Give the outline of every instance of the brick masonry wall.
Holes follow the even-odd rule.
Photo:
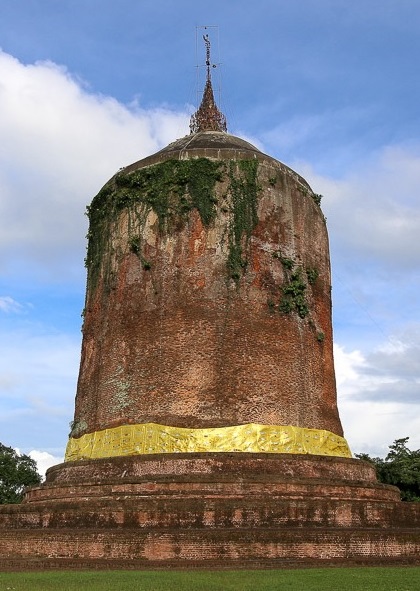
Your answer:
[[[99,530],[83,531],[76,535],[72,532],[54,532],[43,530],[23,531],[17,536],[11,532],[3,532],[0,539],[0,562],[15,558],[43,559],[44,568],[55,559],[88,559],[93,565],[95,561],[114,560],[135,562],[137,566],[194,564],[204,566],[244,566],[250,561],[253,565],[257,560],[260,565],[279,566],[290,561],[300,561],[307,564],[328,562],[332,560],[350,562],[361,559],[365,564],[380,563],[387,559],[401,560],[405,563],[419,564],[420,540],[409,531],[394,533],[375,531],[368,532],[356,529],[350,531],[322,530],[309,531],[296,528],[276,530],[216,530],[155,533],[134,531],[123,531],[105,532]]]
[[[155,481],[156,479],[173,481],[182,476],[206,477],[215,480],[228,477],[257,479],[282,478],[288,479],[307,478],[318,478],[326,481],[335,480],[370,483],[376,483],[375,468],[368,462],[347,458],[328,456],[318,456],[295,454],[252,453],[181,453],[177,454],[156,454],[98,459],[63,463],[48,469],[46,479],[47,485],[54,483],[81,483],[87,480],[100,482],[104,477],[122,480],[126,477],[141,477]]]
[[[328,430],[343,435],[337,409],[332,349],[330,275],[327,231],[322,213],[311,197],[312,192],[301,178],[278,162],[256,151],[245,156],[259,160],[258,222],[247,245],[243,246],[249,263],[238,285],[227,275],[228,237],[231,214],[222,205],[227,188],[224,182],[216,184],[217,216],[213,224],[205,228],[197,211],[193,210],[184,224],[168,235],[159,231],[156,215],[151,211],[144,226],[138,229],[123,210],[117,223],[110,223],[111,250],[103,252],[103,265],[112,269],[112,285],[88,285],[81,366],[76,404],[75,420],[79,427],[77,435],[124,423],[150,422],[196,428],[243,424],[248,422],[291,425]],[[308,283],[305,293],[310,311],[309,317],[301,318],[295,313],[281,314],[268,303],[279,303],[286,280],[286,272],[281,260],[272,255],[280,252],[304,270],[315,269],[320,274],[312,286]],[[128,248],[129,233],[141,233],[144,257],[151,265],[145,270],[140,259]],[[237,150],[217,151],[219,158],[239,159],[244,154]],[[210,156],[207,149],[188,151],[188,157]],[[138,168],[150,164],[149,158],[131,168]]]
[[[131,171],[170,158],[256,159],[259,163],[258,221],[247,244],[242,245],[249,263],[237,284],[227,276],[226,264],[230,214],[220,206],[226,196],[226,184],[217,186],[218,214],[213,225],[205,228],[196,210],[169,236],[158,231],[156,217],[150,214],[142,227],[132,226],[125,211],[107,227],[112,237],[101,257],[111,274],[88,286],[81,364],[75,414],[78,435],[122,423],[151,422],[198,428],[247,423],[284,424],[342,432],[337,409],[333,361],[328,241],[324,219],[305,181],[285,166],[241,144],[224,150],[205,147],[167,150],[131,166]],[[27,492],[23,505],[0,506],[0,568],[57,568],[61,566],[92,568],[190,567],[279,567],[292,564],[355,563],[420,563],[420,504],[401,503],[396,488],[378,484],[371,464],[346,458],[278,454],[198,453],[128,457],[66,463],[48,470],[46,483]],[[304,291],[311,314],[302,319],[295,313],[281,314],[268,303],[279,300],[288,276],[277,252],[304,270],[316,269],[320,276]],[[151,265],[147,270],[128,245],[131,231],[140,232],[145,256]]]
[[[166,494],[146,497],[143,490],[143,496],[138,498],[124,497],[124,503],[119,499],[100,499],[94,496],[76,501],[69,499],[27,505],[19,511],[0,512],[0,522],[3,529],[12,528],[16,530],[41,528],[58,530],[72,528],[76,536],[79,529],[99,528],[105,532],[116,529],[161,530],[176,528],[180,530],[266,528],[274,531],[279,528],[300,527],[307,529],[324,527],[352,529],[357,527],[396,531],[406,528],[420,528],[419,511],[412,507],[387,501],[364,499],[334,499],[322,498],[306,499],[301,497],[268,495],[266,490],[259,501],[256,497],[217,496],[187,497],[182,498]]]

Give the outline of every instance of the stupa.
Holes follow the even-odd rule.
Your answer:
[[[21,506],[0,506],[0,566],[67,567],[141,568],[145,566],[280,566],[297,564],[418,562],[420,546],[420,506],[401,502],[397,488],[377,483],[373,465],[352,458],[339,418],[334,371],[329,247],[325,219],[320,207],[320,198],[300,175],[247,142],[227,133],[226,121],[215,102],[211,77],[210,41],[206,35],[206,81],[202,102],[191,120],[191,133],[156,153],[120,170],[103,188],[89,206],[88,271],[81,361],[74,416],[65,462],[50,469],[43,484],[28,490]]]

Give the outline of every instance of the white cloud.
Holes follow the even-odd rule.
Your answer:
[[[23,307],[23,306],[9,296],[0,296],[0,310],[1,312],[10,313],[17,313],[21,311]]]
[[[21,440],[28,440],[22,446],[29,447],[31,434],[43,422],[61,420],[68,423],[73,413],[72,405],[76,386],[76,381],[80,355],[80,341],[74,336],[41,331],[41,327],[29,325],[24,329],[19,329],[13,332],[0,332],[0,398],[2,409],[0,419],[2,436],[11,441],[16,434],[14,419],[19,418],[21,425],[27,424],[30,428],[19,434]]]
[[[68,262],[74,257],[79,261],[83,260],[84,239],[86,224],[83,214],[86,206],[108,178],[120,168],[158,150],[164,145],[187,132],[188,112],[176,112],[163,108],[144,110],[137,104],[126,106],[110,97],[91,94],[63,68],[51,62],[41,62],[25,65],[6,53],[0,51],[0,67],[2,74],[0,89],[0,132],[2,139],[0,150],[0,269],[17,259],[32,260],[60,275],[69,274]]]
[[[328,221],[333,248],[337,256],[355,259],[365,267],[369,264],[377,264],[388,271],[398,274],[420,270],[420,241],[418,237],[420,222],[419,190],[420,184],[420,147],[416,145],[404,145],[386,146],[364,163],[358,164],[341,179],[334,179],[319,175],[309,166],[304,163],[297,164],[301,173],[310,181],[315,191],[324,195],[322,207]]]
[[[335,345],[334,353],[338,395],[338,404],[345,434],[353,452],[358,453],[362,452],[382,456],[387,455],[388,447],[395,439],[410,436],[409,445],[410,449],[420,449],[420,384],[417,382],[417,396],[413,397],[411,392],[407,390],[406,381],[400,376],[404,362],[404,354],[410,355],[410,350],[404,345],[393,346],[388,343],[382,348],[366,357],[359,350],[347,351],[341,345]],[[400,356],[399,363],[395,364],[396,376],[390,369],[386,362],[380,364],[375,357],[385,351],[385,355],[390,355],[392,351],[397,351]],[[386,390],[390,383],[393,387],[392,395],[387,395]]]
[[[38,450],[31,450],[28,455],[37,463],[38,472],[44,480],[46,470],[52,466],[63,462],[64,458],[60,456],[53,455],[47,452]]]
[[[357,378],[359,372],[365,365],[365,361],[361,352],[357,350],[352,351],[347,353],[342,346],[335,344],[334,347],[334,358],[337,386],[338,388],[345,387],[346,383],[350,383]]]

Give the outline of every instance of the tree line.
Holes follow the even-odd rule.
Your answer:
[[[38,472],[36,462],[27,455],[18,453],[15,449],[6,446],[0,443],[0,504],[9,504],[20,503],[23,498],[24,491],[26,487],[35,485],[41,483],[41,477]]]
[[[407,445],[409,437],[399,439],[395,440],[393,444],[389,446],[389,451],[385,459],[377,457],[372,458],[367,453],[356,454],[357,458],[370,462],[375,466],[378,480],[383,483],[397,486],[401,492],[401,499],[404,501],[420,501],[420,450],[410,450]]]

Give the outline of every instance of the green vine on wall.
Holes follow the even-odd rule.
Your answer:
[[[299,266],[297,270],[293,271],[282,289],[283,295],[282,299],[279,305],[280,312],[289,313],[295,310],[300,318],[305,318],[309,312],[309,307],[305,295],[307,287],[306,283],[303,281],[302,270]]]
[[[88,235],[88,247],[86,261],[89,285],[94,288],[98,280],[105,252],[112,250],[112,226],[124,209],[128,213],[129,232],[132,225],[137,232],[129,237],[129,250],[138,256],[145,270],[150,270],[151,264],[141,256],[141,239],[137,230],[143,226],[150,211],[155,211],[160,231],[170,233],[179,228],[179,223],[185,221],[190,211],[196,208],[204,225],[209,226],[216,216],[218,202],[215,189],[216,183],[227,179],[227,201],[221,209],[232,214],[228,232],[229,250],[227,264],[229,277],[238,283],[248,263],[244,250],[257,222],[257,200],[259,188],[257,182],[258,162],[254,160],[228,161],[213,161],[206,158],[179,160],[172,159],[128,173],[122,170],[98,193],[87,210],[90,223]],[[110,283],[112,279],[112,271],[109,263],[103,270],[105,282]]]
[[[315,283],[319,275],[319,271],[315,268],[307,268],[306,271],[307,279],[309,284],[312,285]]]
[[[228,170],[229,182],[229,191],[231,202],[231,207],[233,216],[229,230],[229,251],[227,263],[229,276],[238,284],[243,273],[246,270],[248,262],[244,250],[247,246],[252,233],[258,221],[257,208],[259,188],[257,182],[258,162],[255,160],[241,160],[237,162],[230,161]]]
[[[282,251],[275,251],[272,256],[275,258],[280,260],[282,264],[286,269],[290,270],[294,267],[295,263],[294,263],[293,259],[288,258],[283,256],[281,252]]]
[[[138,235],[134,235],[129,238],[129,245],[130,251],[134,254],[140,259],[142,266],[144,270],[151,270],[151,263],[142,256],[141,245],[141,237]]]
[[[280,288],[282,294],[277,308],[279,312],[286,314],[296,312],[299,317],[303,319],[309,314],[309,305],[306,297],[307,287],[315,283],[319,275],[319,271],[315,268],[304,268],[296,265],[294,260],[283,255],[281,251],[274,251],[272,257],[281,261],[283,267],[285,280],[283,284]],[[270,298],[267,303],[271,313],[275,310],[275,302]]]
[[[151,210],[156,214],[159,230],[163,233],[171,233],[179,229],[181,224],[186,221],[191,210],[196,209],[204,225],[208,227],[216,218],[218,201],[216,194],[216,183],[226,183],[225,197],[219,207],[221,212],[229,214],[227,272],[229,277],[238,285],[248,265],[247,253],[249,241],[258,222],[257,207],[260,188],[258,184],[258,160],[214,161],[205,158],[187,160],[172,159],[131,172],[120,171],[98,194],[87,209],[90,223],[88,235],[88,248],[86,260],[89,287],[94,290],[102,268],[105,285],[109,285],[112,280],[111,256],[114,246],[115,229],[113,225],[118,219],[123,209],[128,215],[128,249],[138,257],[144,270],[151,270],[151,263],[143,257],[141,231]],[[317,269],[298,266],[294,260],[283,255],[279,250],[271,256],[281,261],[284,271],[284,284],[278,287],[282,295],[268,301],[270,312],[278,311],[285,314],[296,313],[301,319],[310,314],[306,290],[316,282],[319,274]],[[273,187],[277,181],[274,177],[268,181]],[[322,342],[324,333],[319,333],[317,339]],[[309,190],[302,186],[302,192],[308,194]]]
[[[298,185],[298,190],[305,196],[310,196],[315,203],[316,205],[320,206],[323,195],[321,194],[314,193],[311,189],[306,186],[302,185]]]
[[[180,220],[184,220],[192,209],[197,209],[204,225],[208,226],[215,219],[217,200],[215,194],[215,183],[223,179],[224,163],[202,158],[187,160],[179,160],[171,159],[158,164],[127,173],[123,171],[119,172],[98,194],[87,209],[87,213],[90,223],[88,235],[88,247],[86,261],[89,283],[92,287],[96,286],[105,250],[111,249],[111,224],[117,220],[121,210],[126,210],[130,216],[136,218],[137,226],[143,225],[149,212],[153,210],[157,216],[160,230],[170,232],[176,228]],[[130,238],[129,249],[140,257],[141,244],[138,235]],[[142,259],[143,269],[150,269],[150,263]],[[110,269],[104,269],[107,280],[111,275]]]

